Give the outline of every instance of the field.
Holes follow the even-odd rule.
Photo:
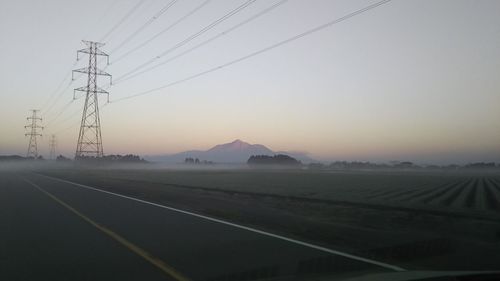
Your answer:
[[[244,224],[344,251],[395,263],[409,268],[422,269],[451,269],[455,270],[474,269],[500,269],[500,174],[493,172],[394,171],[362,171],[340,172],[327,171],[243,170],[107,169],[83,170],[64,169],[42,171],[43,174],[59,177],[116,192]]]
[[[500,175],[493,173],[413,172],[320,172],[298,171],[199,171],[127,170],[93,170],[93,174],[104,178],[134,182],[156,183],[179,187],[242,193],[247,194],[273,195],[279,197],[292,197],[300,199],[305,199],[329,201],[344,201],[348,202],[413,207],[432,210],[439,210],[472,214],[485,214],[500,211]]]

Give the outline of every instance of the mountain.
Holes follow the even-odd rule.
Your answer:
[[[144,158],[149,161],[175,163],[182,163],[187,157],[196,158],[203,160],[212,161],[216,163],[246,163],[250,156],[255,155],[267,155],[271,156],[277,154],[287,154],[305,163],[313,162],[314,160],[310,158],[304,153],[299,153],[275,152],[263,145],[259,144],[250,144],[238,139],[232,142],[217,145],[205,151],[197,150],[186,151],[169,155],[161,155],[145,156]]]

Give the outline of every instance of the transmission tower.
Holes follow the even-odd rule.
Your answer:
[[[109,93],[97,86],[97,76],[109,76],[111,80],[111,75],[97,68],[97,56],[106,56],[109,65],[109,59],[108,55],[100,50],[99,48],[105,45],[102,43],[87,41],[81,41],[88,47],[77,51],[77,60],[79,60],[79,54],[83,53],[88,55],[88,67],[80,68],[82,69],[73,70],[73,74],[75,72],[83,73],[87,74],[87,85],[74,90],[84,92],[85,92],[85,102],[81,122],[75,157],[75,159],[86,157],[103,157],[103,152],[100,122],[98,100],[98,94],[107,94],[109,103]],[[72,80],[74,77],[72,74]]]
[[[29,128],[30,132],[25,134],[25,136],[29,136],[29,143],[27,153],[27,157],[32,157],[35,159],[39,158],[38,157],[37,142],[37,137],[43,135],[39,133],[38,133],[37,129],[42,129],[43,131],[43,127],[37,124],[38,121],[42,122],[42,119],[36,115],[39,110],[31,110],[32,114],[30,117],[27,117],[27,120],[30,121],[30,124],[25,126],[25,129]]]
[[[56,136],[53,134],[50,139],[49,142],[49,159],[54,160],[55,160],[56,154]]]

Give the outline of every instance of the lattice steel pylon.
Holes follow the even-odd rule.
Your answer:
[[[56,137],[53,133],[49,141],[49,159],[54,160],[55,160],[56,150],[56,143],[57,145],[56,138]]]
[[[42,118],[38,117],[37,114],[40,111],[38,110],[33,109],[32,111],[31,109],[32,115],[26,119],[29,121],[31,121],[30,124],[25,126],[25,129],[28,128],[30,129],[30,132],[25,134],[25,136],[29,136],[29,143],[27,152],[26,157],[28,158],[32,157],[35,159],[39,158],[38,157],[37,142],[37,137],[43,135],[39,133],[38,133],[37,129],[42,129],[43,131],[43,127],[37,124],[38,121],[42,122]]]
[[[87,85],[74,90],[85,92],[85,102],[81,122],[75,157],[77,159],[88,157],[103,157],[103,152],[100,121],[99,113],[98,94],[107,94],[109,103],[109,93],[97,86],[97,76],[109,76],[111,80],[111,75],[97,68],[97,56],[106,56],[109,65],[109,56],[98,48],[105,45],[101,43],[83,40],[82,42],[88,47],[77,51],[77,60],[79,60],[79,54],[82,53],[88,54],[88,67],[80,68],[82,69],[73,70],[72,75],[72,79],[74,79],[74,72],[84,73],[87,74]]]

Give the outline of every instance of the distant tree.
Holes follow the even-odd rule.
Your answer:
[[[331,163],[328,167],[331,169],[375,169],[386,168],[389,167],[385,164],[380,164],[368,162],[355,161],[351,162],[343,161],[338,161]]]
[[[465,164],[465,168],[483,169],[486,168],[495,168],[496,166],[497,165],[493,162],[477,162],[475,163],[470,163],[466,165]]]
[[[444,166],[441,168],[452,170],[456,170],[461,168],[461,166],[456,164],[451,164]]]
[[[344,169],[348,167],[348,163],[345,161],[337,161],[330,163],[329,168],[334,169]]]
[[[326,168],[326,166],[324,164],[320,163],[310,163],[307,167],[309,168],[307,169],[316,170],[321,170]]]
[[[135,163],[146,162],[145,160],[140,158],[138,155],[128,154],[126,155],[113,155],[105,156],[102,158],[106,161],[117,162],[131,163]]]
[[[287,155],[282,154],[278,154],[278,155],[271,156],[265,155],[253,155],[247,160],[247,164],[252,165],[272,165],[293,166],[298,166],[302,164],[302,163],[294,158]]]
[[[408,161],[404,161],[394,165],[395,168],[416,168],[419,167],[412,162]]]
[[[102,157],[86,156],[82,156],[78,157],[77,161],[79,162],[96,163],[105,163],[103,164],[110,163],[146,163],[147,161],[141,158],[137,155],[129,154],[125,155],[106,155]]]
[[[196,165],[209,165],[214,164],[214,162],[205,160],[200,160],[199,158],[195,158],[190,157],[186,158],[185,158],[184,162],[185,164]]]
[[[0,161],[15,161],[24,160],[28,159],[28,158],[17,155],[4,155],[0,156]]]
[[[60,155],[56,157],[56,161],[71,161],[70,159],[62,155]]]

